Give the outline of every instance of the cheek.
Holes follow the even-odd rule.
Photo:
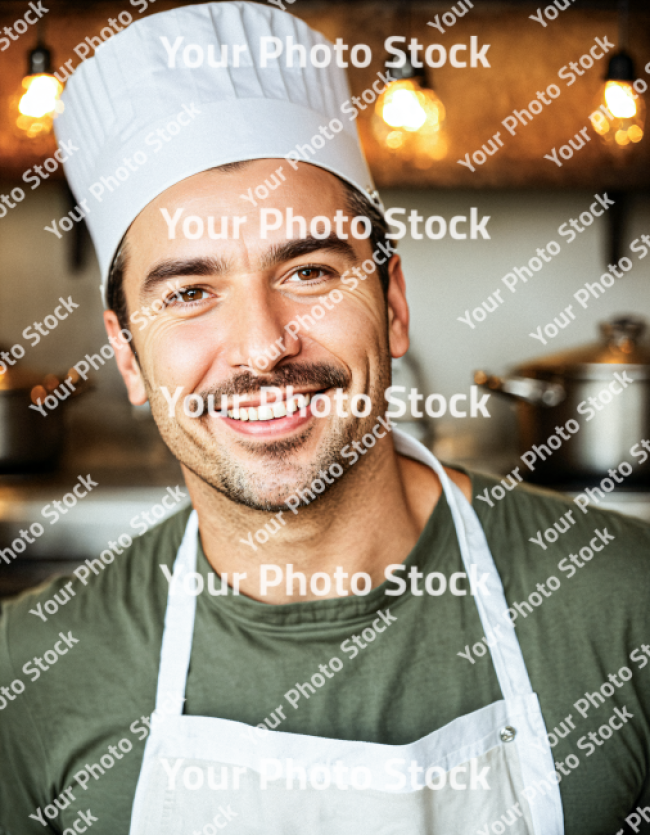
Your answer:
[[[214,335],[194,323],[180,323],[169,320],[152,323],[144,340],[142,351],[151,385],[162,385],[184,386],[187,391],[193,391],[207,373],[213,363],[216,351]]]
[[[385,376],[388,347],[386,333],[385,308],[381,291],[377,297],[372,290],[361,285],[354,292],[342,291],[343,299],[337,303],[331,302],[333,309],[328,311],[309,331],[302,331],[303,346],[307,347],[309,342],[315,343],[328,354],[319,353],[323,360],[327,361],[327,354],[351,372],[351,391],[371,393]]]
[[[312,326],[310,331],[303,331],[306,335],[344,358],[355,356],[366,357],[378,344],[383,345],[386,340],[385,306],[382,297],[375,294],[371,288],[360,285],[355,291],[341,290],[342,299],[337,303],[327,299],[333,310],[325,310],[325,315]]]

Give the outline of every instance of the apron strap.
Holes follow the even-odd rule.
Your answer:
[[[192,644],[196,607],[196,595],[186,593],[182,584],[183,578],[187,573],[196,571],[198,539],[198,517],[195,509],[190,514],[180,547],[175,560],[172,578],[170,582],[164,626],[156,700],[156,711],[168,715],[182,715]]]
[[[497,640],[491,640],[492,647],[488,645],[499,684],[505,699],[533,694],[532,687],[522,653],[513,627],[503,614],[508,607],[500,577],[498,573],[480,522],[476,513],[459,488],[451,482],[439,461],[421,444],[398,430],[394,430],[396,451],[430,466],[439,477],[453,518],[464,566],[468,576],[480,579],[483,574],[488,575],[485,585],[490,595],[485,595],[479,590],[474,597],[486,637],[502,636]],[[501,632],[494,632],[497,625],[503,628]]]

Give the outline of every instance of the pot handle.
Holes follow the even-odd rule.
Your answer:
[[[518,400],[534,405],[546,407],[554,407],[563,401],[566,396],[565,388],[560,384],[552,383],[537,379],[512,376],[506,377],[492,376],[481,370],[474,372],[474,381],[476,385]]]

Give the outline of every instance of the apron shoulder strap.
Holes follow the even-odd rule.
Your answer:
[[[184,535],[174,563],[172,579],[169,584],[169,591],[164,625],[156,700],[156,711],[168,715],[182,715],[186,683],[191,653],[196,607],[196,596],[184,592],[182,581],[184,576],[196,570],[198,539],[198,518],[196,510],[193,510],[188,520]]]
[[[475,511],[457,486],[452,483],[438,460],[422,444],[401,432],[394,430],[397,451],[423,463],[433,469],[439,477],[453,518],[464,567],[468,577],[480,580],[486,575],[486,582],[478,586],[474,597],[485,634],[490,641],[488,645],[499,684],[505,699],[533,694],[532,686],[514,628],[504,614],[508,608],[501,580],[495,565],[481,524]],[[487,589],[488,594],[484,594],[481,585]],[[497,633],[496,627],[502,627]]]

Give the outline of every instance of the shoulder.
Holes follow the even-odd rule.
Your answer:
[[[563,800],[571,805],[571,820],[579,818],[576,803],[605,803],[623,815],[630,809],[647,783],[647,752],[650,741],[650,693],[647,658],[650,629],[650,524],[590,505],[582,508],[571,499],[523,484],[509,490],[497,479],[473,475],[474,507],[483,527],[505,593],[504,611],[497,613],[505,625],[514,626],[534,692],[538,694],[554,755],[561,761],[570,753],[581,763],[579,777],[562,784]],[[603,724],[611,712],[623,710],[633,720],[617,733],[605,753],[590,757],[611,733]],[[575,718],[575,733],[565,741],[569,726],[563,722]],[[576,748],[589,753],[577,758]]]
[[[51,786],[62,787],[85,760],[96,761],[106,750],[106,742],[135,731],[135,721],[153,710],[168,587],[161,565],[171,570],[190,509],[185,508],[134,540],[126,549],[113,542],[100,554],[91,554],[70,576],[59,578],[4,605],[0,611],[0,684],[5,685],[0,696],[0,749],[8,755],[0,761],[0,806],[14,816],[51,802]]]
[[[580,613],[603,619],[609,611],[620,622],[627,617],[642,621],[647,607],[629,606],[625,602],[639,604],[650,594],[650,523],[591,505],[581,507],[572,500],[559,494],[526,485],[505,488],[506,481],[473,474],[473,506],[481,523],[508,597],[525,598],[546,578],[555,577],[566,591],[565,605],[575,618]]]
[[[559,493],[530,485],[514,483],[508,479],[499,479],[480,474],[472,473],[473,506],[486,532],[501,535],[535,553],[557,552],[580,544],[585,537],[594,536],[596,530],[607,528],[610,534],[607,544],[617,542],[611,551],[632,544],[647,548],[650,543],[650,524],[634,517],[630,517],[613,511],[599,509],[597,505],[582,505]]]
[[[186,507],[142,535],[135,538],[126,549],[113,542],[100,554],[92,554],[69,575],[60,577],[3,604],[0,610],[0,645],[10,657],[3,657],[0,648],[0,667],[11,659],[19,668],[25,660],[48,649],[48,642],[62,632],[94,637],[89,644],[126,629],[146,629],[147,625],[164,618],[168,584],[161,566],[171,569],[191,508]]]

